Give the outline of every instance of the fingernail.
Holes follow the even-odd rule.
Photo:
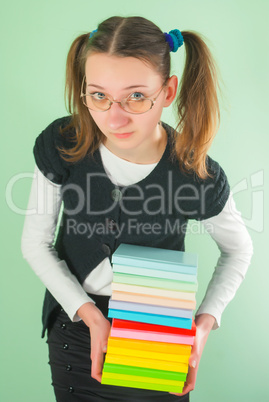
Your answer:
[[[195,368],[197,363],[194,359],[191,364],[191,367]]]

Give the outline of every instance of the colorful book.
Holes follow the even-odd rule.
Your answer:
[[[197,254],[187,253],[175,250],[170,250],[159,248],[128,244],[121,244],[114,253],[112,257],[112,263],[126,265],[136,266],[149,269],[191,274],[196,274],[197,270]]]
[[[107,354],[106,357],[106,362],[109,363],[117,364],[140,367],[150,368],[157,369],[162,368],[162,370],[179,372],[182,373],[188,373],[188,364],[186,363],[173,362],[161,360],[149,359],[138,357],[127,356]]]
[[[155,384],[162,384],[178,386],[184,386],[184,382],[175,380],[165,379],[160,379],[148,377],[140,376],[136,376],[125,374],[112,373],[108,372],[104,372],[104,378],[112,378],[118,380],[133,381],[150,383]]]
[[[137,358],[141,357],[142,358],[154,360],[160,360],[164,361],[184,363],[188,364],[189,359],[190,355],[185,355],[173,353],[162,353],[160,352],[143,350],[130,348],[118,347],[111,346],[107,348],[107,353],[114,355],[123,356],[137,357]]]
[[[191,329],[177,328],[166,326],[162,326],[151,324],[136,322],[117,319],[113,319],[112,326],[112,328],[119,328],[124,329],[139,330],[152,332],[157,333],[157,332],[178,334],[190,336],[195,336],[196,334],[196,327],[195,322],[196,321],[192,320],[192,325]]]
[[[192,318],[192,310],[176,308],[146,304],[130,302],[120,301],[114,300],[110,300],[109,303],[109,308],[113,309],[124,310],[135,311],[147,313],[165,315],[186,318]]]
[[[198,287],[198,283],[170,280],[171,279],[158,278],[140,275],[121,273],[114,272],[113,277],[113,283],[123,283],[133,285],[145,286],[150,287],[182,291],[191,292],[196,292]]]
[[[111,336],[114,337],[142,340],[148,341],[165,342],[186,345],[193,345],[195,336],[183,335],[173,334],[157,332],[156,333],[152,332],[145,331],[129,330],[118,328],[111,328]]]
[[[191,329],[192,323],[192,319],[183,318],[179,317],[164,316],[157,314],[151,314],[132,311],[122,310],[109,309],[108,317],[134,321],[154,324],[168,326],[172,326],[178,328],[182,328]]]
[[[113,337],[109,337],[108,344],[108,349],[111,347],[119,347],[137,350],[141,350],[148,351],[164,353],[175,353],[181,355],[190,355],[191,351],[191,347],[187,345],[178,345],[162,342],[155,342],[143,341],[134,339],[128,340],[130,339],[125,339]]]
[[[147,268],[123,265],[113,263],[113,272],[123,273],[135,275],[141,275],[145,276],[172,280],[195,283],[197,282],[197,275],[195,274],[186,274],[175,272],[156,270]]]
[[[103,384],[116,386],[129,387],[143,389],[144,389],[167,392],[181,393],[183,389],[183,386],[179,385],[175,385],[165,384],[158,382],[148,382],[134,381],[111,378],[107,378],[105,373],[103,374],[101,383]]]
[[[158,369],[154,369],[124,365],[113,364],[105,362],[104,365],[103,371],[107,373],[109,372],[113,373],[124,374],[135,376],[141,376],[154,378],[159,379],[165,379],[177,381],[185,381],[188,373],[183,373]]]
[[[190,329],[179,328],[163,326],[151,324],[128,321],[116,319],[113,319],[111,331],[111,337],[133,339],[149,341],[162,342],[173,343],[185,345],[193,345],[196,332],[196,328],[194,320],[192,322],[192,328]]]
[[[144,304],[148,304],[178,308],[194,310],[196,305],[196,301],[190,301],[186,300],[174,299],[162,297],[156,297],[149,295],[145,295],[129,293],[125,292],[113,291],[111,298],[111,300],[116,300],[132,302],[140,303]]]
[[[112,292],[115,291],[127,292],[127,293],[147,295],[148,296],[163,297],[167,298],[184,300],[191,301],[195,302],[195,293],[193,292],[186,292],[171,290],[155,288],[151,287],[132,285],[112,282]]]

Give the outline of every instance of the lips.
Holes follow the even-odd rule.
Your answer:
[[[122,139],[130,137],[133,133],[134,132],[131,132],[127,133],[113,133],[113,135],[120,139]]]

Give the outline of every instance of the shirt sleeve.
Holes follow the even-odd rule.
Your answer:
[[[21,247],[23,256],[36,274],[66,312],[72,321],[77,321],[81,319],[75,314],[78,308],[87,302],[94,302],[87,294],[82,287],[75,276],[72,274],[64,260],[60,260],[56,251],[53,246],[55,232],[62,201],[61,192],[61,185],[55,184],[47,179],[40,171],[36,165],[31,190],[22,234]]]
[[[222,167],[214,160],[211,157],[207,156],[207,166],[210,176],[202,183],[201,188],[200,200],[201,202],[201,214],[199,217],[195,217],[199,220],[205,220],[214,216],[218,215],[223,209],[229,197],[230,193],[230,188],[229,184],[228,179]]]
[[[200,314],[207,313],[215,317],[216,321],[214,325],[213,329],[217,329],[220,325],[221,321],[221,316],[225,308],[234,297],[236,292],[243,280],[250,264],[253,253],[253,246],[252,241],[240,213],[237,209],[231,192],[229,197],[222,211],[217,215],[211,218],[201,221],[207,231],[215,241],[220,251],[220,256],[218,260],[204,298],[196,313],[196,316]]]
[[[61,129],[68,124],[69,120],[68,116],[63,118],[58,119],[53,122],[44,130],[39,135],[36,139],[34,147],[33,152],[35,159],[36,164],[38,168],[43,174],[47,179],[56,184],[62,184],[68,175],[68,163],[61,157],[59,148],[67,148],[71,146],[71,142],[67,139],[70,133],[63,135],[61,133]]]

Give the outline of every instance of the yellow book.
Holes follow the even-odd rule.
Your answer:
[[[153,351],[140,350],[136,349],[130,349],[119,347],[108,346],[107,353],[109,354],[123,356],[139,357],[147,359],[158,360],[166,361],[171,362],[188,363],[189,359],[189,355],[183,355],[168,353],[161,353]]]
[[[138,367],[142,367],[172,371],[186,373],[188,372],[188,363],[172,362],[162,360],[158,360],[148,359],[137,357],[118,355],[114,355],[107,353],[105,359],[106,363],[118,364]]]
[[[114,347],[130,349],[143,350],[164,353],[169,353],[181,355],[186,355],[190,356],[191,352],[191,345],[176,344],[163,342],[151,341],[147,341],[135,339],[119,338],[113,337],[109,337],[108,342],[108,347]]]
[[[111,385],[116,386],[128,387],[135,388],[153,390],[166,392],[181,393],[182,393],[183,387],[179,386],[168,385],[160,383],[143,382],[133,381],[128,381],[117,379],[105,378],[100,382],[103,384]]]
[[[129,375],[116,373],[103,372],[102,376],[102,380],[106,378],[122,380],[128,381],[147,382],[159,384],[162,384],[171,385],[184,387],[184,383],[183,381],[169,380],[165,379],[148,377],[142,376]]]

